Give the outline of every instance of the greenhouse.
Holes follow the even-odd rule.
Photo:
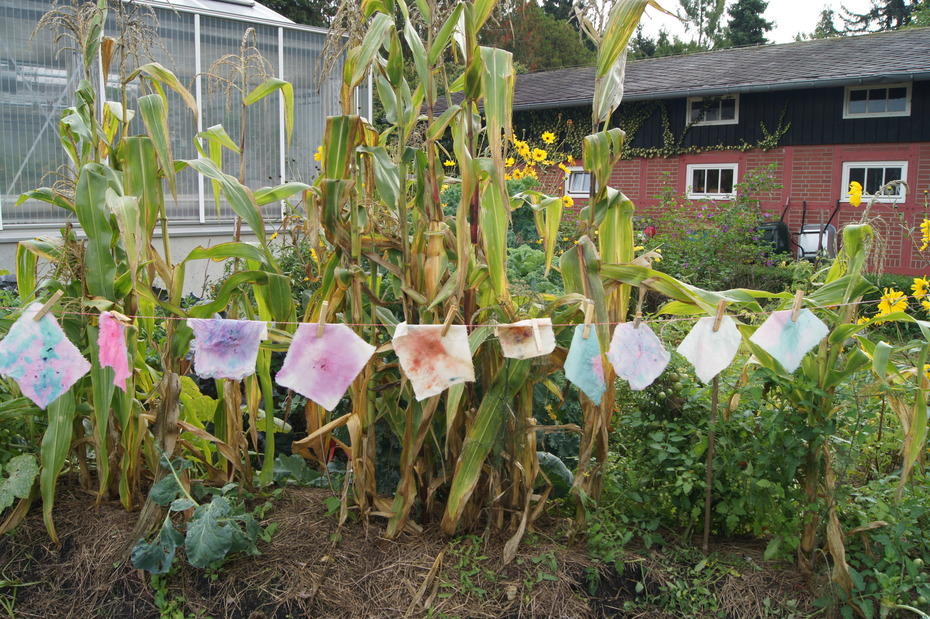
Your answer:
[[[195,96],[200,118],[196,118],[174,93],[168,93],[173,155],[179,160],[196,157],[195,147],[188,135],[220,123],[237,142],[240,135],[240,107],[225,84],[232,67],[229,55],[239,55],[245,32],[250,29],[246,44],[254,47],[247,56],[252,76],[277,77],[292,83],[294,89],[295,123],[291,144],[286,146],[283,102],[280,95],[264,99],[248,109],[244,180],[252,187],[275,185],[289,180],[310,181],[316,174],[312,154],[321,141],[325,117],[338,109],[338,81],[321,77],[326,30],[296,24],[265,7],[249,0],[159,0],[111,4],[103,36],[134,28],[138,58],[125,62],[129,70],[144,62],[155,61],[170,69]],[[30,199],[16,206],[22,192],[55,182],[48,174],[67,162],[58,142],[57,126],[63,110],[74,103],[71,96],[81,78],[79,56],[73,49],[57,40],[53,29],[38,24],[50,6],[45,0],[0,0],[0,229],[7,244],[0,247],[6,269],[16,240],[35,235],[35,228],[62,224],[64,210]],[[176,199],[167,201],[168,218],[174,224],[202,228],[230,223],[233,214],[224,204],[216,205],[209,187],[190,169],[178,175]],[[121,66],[110,66],[106,82],[106,99],[118,99]],[[370,105],[363,93],[361,114]],[[99,76],[94,88],[101,89]]]

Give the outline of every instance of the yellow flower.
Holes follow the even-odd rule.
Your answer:
[[[539,148],[534,148],[532,151],[532,159],[537,162],[541,162],[547,159],[548,155],[547,151]]]
[[[524,178],[529,178],[538,179],[538,177],[537,173],[535,169],[531,167],[530,167],[524,170]]]
[[[450,186],[446,184],[442,184],[440,188],[441,193],[442,192],[445,192],[449,187]]]
[[[319,145],[315,152],[313,156],[314,160],[318,162],[322,160],[323,152],[323,146]]]
[[[508,167],[512,167],[515,165],[515,161],[514,157],[508,157],[505,161],[505,166]]]
[[[530,148],[525,142],[521,144],[516,146],[516,151],[523,159],[528,161],[532,159],[532,156]]]
[[[554,162],[548,159],[547,159],[541,163],[543,163],[543,165],[550,166],[554,164]]]
[[[880,300],[878,307],[879,316],[884,316],[896,312],[905,311],[908,306],[906,295],[904,293],[893,288],[885,288],[884,293]]]
[[[635,246],[633,249],[634,252],[642,251],[646,248],[644,246],[638,245],[639,246]]]
[[[860,325],[868,323],[870,320],[867,316],[863,316],[858,319],[856,324]]]
[[[524,177],[523,172],[521,169],[514,169],[511,175],[512,179],[515,180],[520,180]]]
[[[448,167],[453,167],[456,165],[454,160],[446,160],[443,162],[443,166]]]
[[[918,278],[914,278],[911,288],[913,292],[912,296],[916,299],[921,299],[927,296],[930,291],[930,282],[925,278]]]
[[[559,168],[566,176],[570,174],[570,169],[563,163],[559,163],[558,166]]]
[[[555,134],[549,131],[541,133],[541,140],[546,144],[552,144],[555,142],[556,138]]]
[[[849,203],[855,207],[859,207],[861,203],[863,194],[863,186],[858,182],[854,181],[849,184]]]
[[[930,364],[925,364],[923,369],[925,378],[929,381],[930,381]]]
[[[574,164],[574,160],[575,162],[573,155],[569,154],[567,154],[565,159],[567,163],[572,164]]]
[[[930,245],[930,219],[925,218],[920,225],[921,237],[922,245],[919,251],[925,251]]]
[[[928,312],[930,312],[930,300],[925,299],[921,301],[921,303],[922,307]]]
[[[563,207],[568,208],[570,208],[574,206],[574,201],[572,197],[568,195],[566,195],[562,197],[562,201]]]
[[[269,240],[273,241],[274,240],[279,236],[278,232],[274,232],[270,237]]]
[[[512,177],[510,173],[504,175],[504,180],[507,181],[512,180]]]

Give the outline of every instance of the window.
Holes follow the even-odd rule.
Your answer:
[[[738,124],[739,114],[739,94],[716,97],[692,97],[687,100],[687,119],[689,125],[715,125]]]
[[[591,173],[583,170],[582,168],[571,168],[565,183],[565,191],[567,195],[578,197],[589,197],[591,189],[592,177]]]
[[[848,188],[851,181],[859,182],[863,188],[863,196],[866,200],[878,195],[877,202],[903,202],[906,198],[906,185],[898,185],[891,187],[886,187],[887,183],[897,180],[907,181],[907,162],[899,161],[886,161],[884,162],[846,162],[843,166],[843,201],[848,202]]]
[[[688,198],[695,199],[705,198],[710,199],[720,199],[725,200],[734,198],[736,194],[736,185],[738,173],[738,164],[715,164],[711,165],[687,165],[687,172],[688,185],[687,190]]]
[[[911,100],[911,83],[906,83],[898,84],[864,87],[847,87],[845,93],[844,118],[849,119],[859,118],[878,117],[910,116]]]

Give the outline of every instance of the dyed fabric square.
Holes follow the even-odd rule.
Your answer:
[[[737,353],[741,342],[741,336],[734,320],[728,316],[722,316],[718,331],[714,332],[713,328],[716,321],[716,317],[706,317],[700,319],[677,348],[677,352],[683,356],[692,364],[699,379],[706,384],[731,364]]]
[[[533,327],[534,319],[529,319],[510,324],[497,326],[495,332],[501,346],[504,358],[525,359],[551,354],[555,348],[556,343],[551,318],[539,318],[535,320],[539,336],[538,347]]]
[[[281,369],[275,377],[276,382],[308,398],[330,412],[336,407],[353,381],[364,368],[376,349],[348,327],[341,324],[325,324],[322,336],[317,336],[318,324],[300,324],[295,334]]]
[[[806,308],[799,312],[797,321],[791,321],[792,310],[777,311],[772,313],[750,338],[750,340],[771,355],[787,372],[792,373],[798,368],[804,356],[822,340],[829,332],[827,325]]]
[[[670,354],[663,346],[659,339],[647,324],[642,323],[636,328],[633,323],[620,323],[615,329],[607,356],[619,377],[628,381],[631,388],[636,391],[643,390],[655,381],[665,369],[670,359]]]
[[[474,370],[468,339],[467,328],[462,325],[454,325],[450,327],[445,337],[441,336],[443,325],[412,325],[402,322],[397,326],[393,339],[393,345],[404,373],[411,382],[416,399],[419,401],[438,394],[454,384],[475,381]]]
[[[197,319],[191,318],[186,321],[193,331],[195,336],[191,346],[194,352],[194,370],[202,378],[207,378],[240,380],[254,373],[257,356],[261,340],[267,339],[267,326],[265,322],[227,319]]]
[[[606,389],[600,345],[595,328],[591,327],[588,339],[583,338],[584,325],[579,325],[575,327],[572,341],[565,361],[564,368],[567,379],[575,385],[595,404],[599,405]]]
[[[33,318],[43,305],[35,302],[25,309],[20,317],[11,327],[5,338],[0,343],[0,374],[12,377],[25,395],[43,409],[63,394],[89,370],[91,366],[74,344],[70,342],[52,314],[47,314],[37,321]]]
[[[113,384],[126,392],[126,380],[131,375],[129,367],[128,356],[124,325],[109,312],[104,312],[99,316],[98,347],[99,362],[102,367],[111,367],[114,371]]]

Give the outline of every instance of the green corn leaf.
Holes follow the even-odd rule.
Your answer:
[[[20,195],[14,206],[18,206],[30,199],[41,201],[64,209],[74,213],[74,205],[67,197],[49,187],[43,187],[28,191]]]
[[[276,78],[270,78],[265,81],[254,88],[243,100],[244,105],[249,106],[261,100],[276,91],[280,92],[284,102],[285,131],[288,144],[290,144],[293,132],[294,122],[294,93],[292,84],[286,81]]]
[[[358,147],[358,152],[369,154],[373,166],[376,190],[379,196],[384,203],[392,207],[396,206],[401,195],[401,187],[400,168],[390,157],[386,149],[382,146],[374,147]]]
[[[112,253],[113,231],[110,221],[110,213],[106,205],[106,194],[109,184],[109,172],[104,166],[95,163],[85,164],[81,170],[75,195],[76,215],[87,237],[87,245],[85,253],[85,276],[88,290],[91,295],[110,299],[114,298],[114,282],[116,278],[116,264]]]
[[[113,382],[115,374],[113,367],[103,367],[100,363],[97,343],[98,329],[88,323],[87,330],[87,336],[90,343],[92,365],[90,373],[93,397],[93,415],[95,450],[97,467],[99,495],[104,497],[109,486],[110,469],[109,464],[109,448],[108,443],[110,415],[114,392],[116,388]]]
[[[125,195],[137,196],[146,239],[150,239],[159,218],[164,212],[164,201],[162,183],[158,174],[158,156],[153,141],[147,137],[129,137],[124,140],[117,154],[123,174],[122,176]]]
[[[236,258],[248,260],[252,260],[258,263],[262,263],[265,259],[265,255],[260,248],[248,243],[242,242],[227,242],[207,247],[199,246],[191,251],[185,258],[183,262],[206,259],[217,262],[221,262],[230,258]]]
[[[183,86],[177,76],[159,63],[154,62],[143,65],[138,68],[127,78],[127,82],[131,81],[141,74],[144,74],[151,79],[170,88],[178,94],[184,102],[195,115],[197,114],[197,105],[195,97]]]
[[[498,167],[491,165],[489,160],[482,160],[485,171],[489,173],[488,179],[482,183],[479,217],[485,254],[493,288],[498,299],[502,300],[508,298],[506,265],[507,253],[507,234],[509,226],[509,198]]]
[[[39,456],[41,466],[40,477],[40,491],[43,503],[43,519],[50,537],[55,544],[60,543],[52,517],[52,512],[54,505],[57,481],[71,447],[75,409],[75,401],[72,388],[48,405],[48,425],[41,441]]]
[[[512,413],[509,408],[514,398],[529,376],[532,363],[528,361],[507,359],[484,396],[471,426],[468,428],[462,450],[456,465],[442,521],[442,528],[445,533],[451,535],[455,533],[460,518],[477,484],[484,463],[488,456],[504,422]]]
[[[266,244],[264,221],[258,208],[249,192],[236,178],[224,173],[209,159],[200,158],[192,160],[185,160],[181,162],[208,178],[219,182],[227,201],[236,214],[243,219],[258,238],[263,248]]]
[[[374,59],[379,49],[389,41],[390,35],[394,32],[395,28],[391,15],[379,12],[372,18],[367,32],[360,46],[354,49],[359,50],[351,57],[347,57],[344,70],[344,80],[350,87],[354,88],[366,77],[370,65]]]
[[[266,187],[259,189],[254,192],[254,198],[257,205],[262,206],[284,200],[294,195],[310,189],[310,186],[303,183],[295,182],[289,182],[273,187]]]
[[[23,303],[32,299],[35,293],[37,282],[37,271],[38,255],[34,252],[30,250],[29,245],[22,242],[18,244],[16,254],[16,266],[17,286],[20,299]]]
[[[427,62],[429,66],[434,66],[440,58],[444,50],[448,45],[451,39],[453,33],[461,18],[464,4],[458,2],[454,9],[435,36],[428,52]]]
[[[176,195],[176,180],[174,162],[171,145],[171,139],[168,124],[167,108],[163,99],[155,94],[139,97],[137,104],[148,135],[154,144],[162,172],[167,180],[172,195]]]

